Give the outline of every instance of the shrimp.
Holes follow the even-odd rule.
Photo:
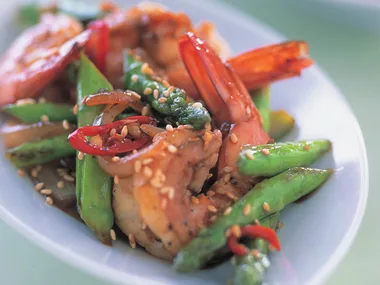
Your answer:
[[[88,40],[90,36],[90,32],[82,32],[82,26],[77,20],[65,15],[44,14],[40,23],[22,33],[19,37],[11,46],[0,61],[0,92],[2,95],[0,98],[0,105],[14,102],[19,99],[38,96],[45,87],[51,82],[59,77],[69,63],[75,59],[81,49]]]

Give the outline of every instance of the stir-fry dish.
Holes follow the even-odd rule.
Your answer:
[[[302,71],[314,63],[308,56],[308,45],[302,41],[292,41],[253,49],[236,56],[231,56],[229,47],[209,21],[196,26],[186,14],[171,12],[161,5],[150,3],[125,9],[106,1],[96,8],[61,2],[49,6],[28,5],[22,8],[20,14],[23,31],[5,53],[0,61],[0,103],[6,119],[1,131],[7,157],[22,176],[27,174],[35,184],[35,190],[45,197],[47,203],[63,209],[83,221],[106,246],[124,235],[132,248],[142,247],[153,256],[173,262],[173,268],[180,272],[196,271],[231,256],[234,267],[233,284],[262,284],[269,265],[268,253],[272,250],[281,250],[276,231],[282,226],[279,217],[284,207],[311,193],[327,180],[333,171],[308,167],[332,148],[329,140],[279,142],[293,127],[296,121],[284,110],[270,110],[270,85],[277,81],[300,75]]]

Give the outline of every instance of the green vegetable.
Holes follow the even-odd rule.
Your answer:
[[[251,254],[244,256],[235,256],[235,272],[233,282],[234,285],[259,285],[263,284],[265,278],[265,274],[267,269],[270,265],[269,260],[267,255],[269,251],[268,244],[265,240],[261,239],[250,239],[246,244],[249,249],[254,249],[258,251],[260,255],[257,259]],[[280,214],[276,213],[260,221],[261,225],[275,229],[278,223]]]
[[[4,112],[19,119],[20,120],[25,123],[35,123],[41,121],[41,116],[46,115],[49,119],[49,121],[62,121],[66,119],[67,121],[75,123],[77,119],[72,110],[73,108],[72,106],[65,104],[41,103],[34,104],[21,104],[23,105],[12,104],[6,105],[3,109]]]
[[[251,97],[254,103],[259,111],[260,112],[263,123],[263,128],[267,133],[270,129],[270,88],[268,85],[267,87],[261,88],[251,92]]]
[[[294,118],[290,115],[284,110],[281,110],[277,111],[272,111],[270,114],[270,133],[269,131],[270,137],[271,137],[276,140],[276,141],[280,139],[292,130],[294,126],[295,122]]]
[[[221,216],[211,225],[207,228],[201,230],[197,238],[193,239],[190,243],[181,250],[174,261],[174,266],[177,271],[184,272],[188,272],[193,271],[202,267],[213,257],[216,251],[222,248],[226,245],[226,240],[225,231],[235,224],[242,226],[252,224],[256,219],[260,220],[267,216],[280,211],[287,205],[310,193],[322,184],[331,174],[332,170],[325,170],[297,167],[288,170],[276,176],[257,184],[243,197],[232,206],[232,210],[228,216]],[[243,209],[249,203],[252,209],[249,215],[243,215]],[[265,201],[269,206],[269,211],[264,210],[263,205]]]
[[[194,106],[195,103],[186,103],[186,94],[184,90],[174,87],[165,87],[163,83],[142,72],[143,62],[139,61],[132,55],[127,52],[124,52],[124,86],[125,88],[136,92],[142,95],[142,100],[145,100],[150,103],[153,109],[159,113],[166,116],[171,123],[178,123],[183,125],[187,124],[191,125],[196,129],[203,129],[207,123],[211,122],[210,116],[207,110],[203,106],[198,108],[199,102]],[[153,90],[159,90],[155,99]],[[144,96],[148,91],[149,94]]]
[[[238,170],[241,174],[249,176],[272,176],[282,172],[287,169],[299,166],[308,166],[314,162],[331,149],[331,142],[327,140],[317,140],[315,141],[305,141],[269,144],[256,146],[246,146],[242,148],[238,161]]]
[[[69,156],[75,155],[75,151],[68,142],[67,139],[68,134],[65,134],[34,142],[28,142],[16,147],[7,150],[6,156],[16,167],[21,168],[42,164],[53,160]]]
[[[20,7],[19,11],[17,16],[19,25],[24,29],[37,24],[39,22],[40,18],[40,14],[41,14],[39,6],[35,3],[29,3]]]
[[[112,184],[111,177],[102,170],[95,157],[86,154],[82,160],[76,159],[76,183],[77,205],[82,219],[96,234],[103,243],[107,244],[111,244],[110,231],[113,225],[114,218],[111,203],[111,188]],[[80,104],[87,95],[98,93],[100,89],[109,91],[112,90],[112,86],[89,59],[82,53],[81,55],[77,89],[78,96],[77,101],[79,106],[78,117],[78,127],[92,124],[95,118],[102,111],[102,106],[88,106]]]
[[[90,4],[82,1],[64,0],[63,2],[62,0],[57,2],[57,11],[68,15],[84,23],[87,23],[93,20],[103,17],[105,14],[99,9],[99,5]]]

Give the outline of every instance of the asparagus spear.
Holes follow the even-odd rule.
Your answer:
[[[186,94],[184,90],[175,87],[171,87],[164,83],[158,78],[154,79],[149,73],[149,67],[143,62],[139,61],[132,55],[127,52],[124,52],[124,87],[143,95],[142,99],[150,103],[153,109],[159,113],[166,116],[168,120],[175,124],[177,122],[183,125],[187,124],[191,125],[196,129],[202,129],[208,123],[212,121],[207,110],[199,103],[186,103]]]
[[[110,231],[113,225],[114,218],[111,203],[111,177],[103,171],[93,156],[85,155],[82,160],[77,158],[76,163],[76,184],[77,206],[82,219],[96,234],[101,241],[106,244],[111,244]],[[82,100],[88,95],[97,93],[100,89],[109,91],[113,88],[106,79],[98,70],[92,62],[82,53],[81,55],[77,89],[78,96],[77,101],[79,106],[78,117],[78,127],[92,124],[96,116],[101,112],[102,106],[93,106],[91,107],[81,104]]]
[[[327,140],[318,140],[314,141],[305,141],[269,144],[256,146],[246,146],[242,148],[238,161],[238,170],[241,174],[249,176],[273,176],[287,169],[298,166],[308,166],[314,162],[331,149],[331,142]]]
[[[233,205],[230,214],[226,216],[221,216],[209,227],[201,230],[198,236],[179,252],[174,261],[174,266],[177,271],[184,272],[189,272],[200,268],[206,264],[213,256],[216,250],[220,249],[226,245],[226,238],[225,233],[227,229],[236,224],[242,226],[253,223],[256,219],[260,220],[267,216],[280,211],[287,205],[310,193],[322,184],[329,177],[332,172],[331,170],[325,170],[297,167],[288,170],[276,176],[257,184],[242,198]],[[244,208],[248,203],[251,207],[251,211],[249,215],[243,215]]]
[[[63,134],[55,137],[34,142],[28,142],[16,147],[7,150],[6,156],[16,167],[21,168],[32,166],[45,163],[56,159],[65,157],[75,155],[75,150],[71,146],[67,140],[67,134]]]
[[[16,104],[12,104],[6,105],[3,109],[4,112],[20,120],[25,123],[35,123],[41,121],[41,117],[44,115],[48,116],[49,121],[61,121],[66,120],[70,122],[76,123],[77,118],[72,111],[73,107],[69,105],[65,104],[41,103],[34,104],[24,104],[20,105]]]
[[[251,97],[253,101],[260,113],[263,123],[263,128],[267,133],[270,129],[270,88],[271,87],[267,86],[250,92],[251,93]]]
[[[256,239],[247,241],[247,247],[258,251],[259,255],[257,258],[251,254],[244,256],[235,256],[235,272],[233,282],[236,285],[261,285],[264,281],[266,269],[268,268],[269,264],[269,260],[267,255],[269,250],[268,244],[265,240],[261,239]],[[261,225],[275,229],[279,220],[280,213],[276,213],[260,221]]]
[[[270,114],[270,133],[269,131],[270,137],[271,137],[276,140],[276,141],[280,139],[293,129],[295,121],[293,117],[290,115],[284,110],[280,110],[278,111],[272,111]]]

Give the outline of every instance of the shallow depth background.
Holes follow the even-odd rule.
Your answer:
[[[376,284],[375,279],[377,271],[378,258],[376,253],[380,252],[380,246],[377,242],[380,238],[380,228],[377,224],[377,202],[380,198],[376,185],[380,184],[380,168],[375,163],[380,160],[380,152],[376,151],[375,147],[379,138],[380,120],[377,115],[377,110],[380,106],[380,83],[379,79],[380,61],[380,11],[375,9],[363,10],[364,8],[334,5],[329,1],[264,0],[223,0],[240,8],[278,30],[291,39],[303,39],[309,42],[311,55],[339,86],[357,116],[365,137],[370,165],[370,193],[367,211],[357,238],[350,252],[327,284]],[[23,284],[64,284],[99,285],[104,283],[59,261],[35,246],[0,220],[0,283],[8,285]]]

